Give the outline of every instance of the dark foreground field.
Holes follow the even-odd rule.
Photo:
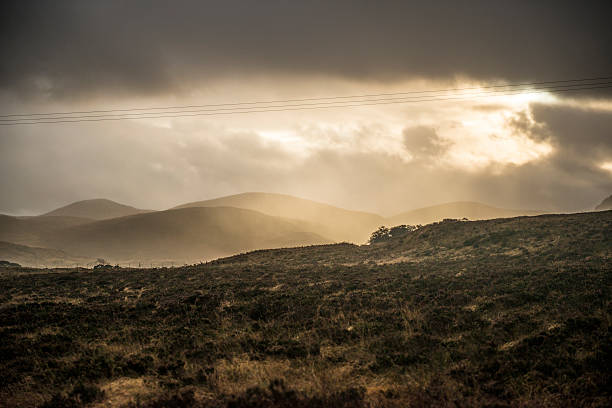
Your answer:
[[[0,406],[78,407],[83,406],[182,407],[277,407],[536,406],[610,406],[612,402],[612,211],[595,213],[470,222],[447,221],[411,231],[398,230],[373,245],[361,247],[345,244],[253,252],[203,265],[169,269],[39,270],[8,268],[0,271]]]

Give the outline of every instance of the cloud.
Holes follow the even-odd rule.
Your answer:
[[[214,126],[199,126],[197,131],[190,129],[155,127],[144,123],[110,123],[103,126],[86,125],[63,127],[10,129],[0,140],[0,182],[4,191],[0,200],[0,212],[36,213],[76,200],[99,197],[109,198],[153,209],[166,208],[185,201],[246,191],[254,187],[273,191],[276,181],[288,166],[295,165],[295,158],[278,146],[267,143],[256,133],[231,131]]]
[[[506,110],[507,107],[501,104],[479,104],[472,107],[475,111],[487,112],[491,112],[500,111]]]
[[[531,193],[548,195],[557,202],[565,201],[569,208],[592,208],[588,203],[593,201],[597,195],[604,198],[612,189],[612,174],[601,167],[603,163],[612,161],[612,112],[608,110],[583,109],[574,107],[533,104],[528,111],[522,112],[509,120],[508,124],[513,130],[526,136],[537,142],[548,141],[553,147],[553,153],[540,160],[520,167],[509,173],[520,179],[524,188],[516,194],[527,194]]]
[[[533,104],[528,111],[519,112],[508,120],[508,126],[517,133],[522,134],[537,142],[547,141],[554,147],[554,154],[549,158],[555,166],[569,170],[592,169],[599,168],[601,163],[612,159],[612,112],[608,110],[585,109],[568,106],[553,106],[541,104]]]
[[[185,1],[178,4],[165,1],[132,1],[86,2],[74,0],[36,2],[4,1],[1,9],[3,34],[0,38],[3,61],[0,67],[0,89],[23,96],[69,99],[100,93],[114,95],[145,95],[188,92],[195,85],[226,78],[244,78],[252,76],[321,76],[385,82],[414,78],[451,80],[459,75],[481,80],[502,79],[512,81],[562,79],[604,75],[612,71],[612,32],[609,28],[610,3],[606,1],[592,1],[579,6],[569,1],[511,2],[472,1],[469,6],[427,1],[408,2],[328,1],[295,2]]]
[[[396,150],[392,148],[396,136],[387,133],[383,125],[374,123],[354,128],[314,126],[294,128],[289,144],[278,142],[257,131],[237,130],[211,122],[176,120],[163,127],[144,122],[134,122],[21,127],[5,129],[0,142],[0,213],[39,213],[79,199],[104,197],[145,208],[162,209],[186,202],[248,191],[262,191],[292,194],[349,208],[392,214],[418,207],[457,200],[475,200],[502,207],[568,211],[592,208],[612,191],[612,173],[600,167],[601,162],[612,162],[611,112],[587,110],[557,106],[533,105],[529,111],[515,117],[507,126],[522,137],[541,138],[535,132],[542,132],[554,147],[551,153],[520,164],[493,162],[478,168],[468,169],[431,159],[445,154],[443,140],[431,127],[405,126]],[[404,160],[401,141],[409,151],[417,151],[423,160]],[[306,144],[307,154],[298,154],[301,141],[313,141]],[[384,136],[389,139],[387,148],[377,148],[377,143],[384,144]],[[354,139],[356,148],[346,149]]]
[[[424,126],[419,126],[415,127],[407,128],[403,130],[403,140],[404,146],[411,154],[415,159],[423,159],[435,157],[440,155],[446,151],[450,143],[443,139],[441,139],[433,128]]]
[[[581,161],[591,162],[612,158],[612,112],[608,110],[584,109],[569,107],[559,107],[537,104],[531,107],[532,115],[536,123],[543,123],[545,127],[544,131],[548,136],[558,147],[561,153]]]

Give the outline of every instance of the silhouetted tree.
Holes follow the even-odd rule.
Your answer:
[[[409,225],[400,225],[398,226],[392,227],[389,231],[389,237],[396,237],[404,235],[410,232],[414,231],[418,228],[417,226]]]
[[[385,241],[390,237],[389,232],[390,232],[389,228],[385,227],[386,226],[381,226],[375,231],[371,234],[369,241],[370,244],[372,244]]]
[[[412,225],[400,225],[389,228],[383,226],[379,227],[378,229],[371,234],[369,241],[370,244],[382,242],[387,241],[391,239],[400,237],[405,235],[416,230],[422,226],[418,225],[416,226]]]

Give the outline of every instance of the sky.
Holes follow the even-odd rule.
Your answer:
[[[454,201],[475,201],[506,208],[555,211],[590,210],[612,193],[612,88],[562,92],[552,90],[490,94],[490,86],[612,76],[612,35],[609,2],[520,1],[506,2],[474,1],[373,2],[365,1],[224,1],[106,1],[5,1],[1,6],[0,115],[199,105],[470,88],[471,97],[461,97],[466,91],[446,91],[444,100],[272,112],[131,120],[0,126],[0,213],[20,215],[38,214],[79,199],[106,198],[142,208],[164,209],[186,202],[251,191],[286,193],[347,208],[391,215],[414,208]]]

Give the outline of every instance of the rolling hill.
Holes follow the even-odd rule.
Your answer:
[[[388,225],[399,225],[403,224],[414,225],[421,224],[423,225],[449,218],[457,219],[466,218],[473,220],[477,220],[512,217],[528,215],[536,215],[544,213],[540,211],[516,210],[498,208],[475,202],[452,202],[408,211],[389,218],[387,220]]]
[[[47,237],[54,232],[60,230],[92,222],[93,220],[85,218],[69,216],[45,216],[23,217],[17,217],[0,214],[0,241],[4,241],[29,246],[45,246],[48,242]]]
[[[5,260],[18,263],[23,266],[44,267],[75,265],[85,266],[94,262],[95,259],[79,257],[70,255],[63,251],[54,249],[33,247],[0,241],[0,260]]]
[[[174,207],[176,209],[198,207],[215,207],[220,206],[242,208],[257,211],[268,215],[298,220],[306,222],[310,231],[338,242],[345,241],[360,243],[365,242],[372,231],[385,222],[383,217],[371,213],[348,210],[313,201],[282,194],[263,193],[255,192],[228,196],[210,200],[193,202]]]
[[[153,210],[147,210],[139,209],[112,201],[107,199],[91,199],[72,203],[49,212],[42,215],[47,216],[68,216],[86,218],[97,220],[101,220],[151,212]]]
[[[606,210],[611,210],[612,208],[612,195],[604,199],[596,208],[595,206],[595,210],[599,211]]]
[[[99,221],[54,231],[44,237],[45,246],[63,250],[71,253],[89,257],[106,259],[113,263],[139,262],[164,262],[190,263],[260,248],[266,248],[309,245],[330,242],[326,238],[301,228],[298,221],[269,216],[255,211],[226,207],[202,208],[195,207],[153,212]]]

